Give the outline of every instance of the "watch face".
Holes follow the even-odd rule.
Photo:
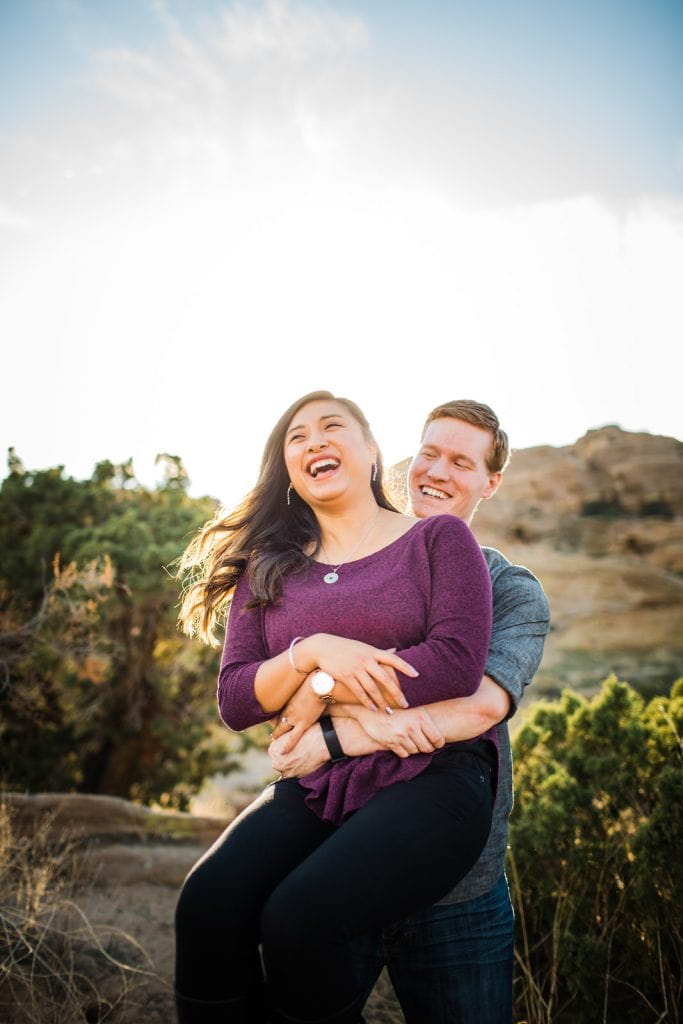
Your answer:
[[[314,691],[317,695],[322,697],[331,694],[335,684],[334,677],[323,671],[317,671],[311,679],[311,684]]]

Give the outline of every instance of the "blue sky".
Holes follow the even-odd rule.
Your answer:
[[[577,0],[573,3],[491,0],[475,3],[427,0],[421,4],[375,0],[368,3],[308,4],[309,9],[357,14],[367,27],[372,62],[389,76],[399,74],[405,83],[415,82],[417,96],[432,107],[466,106],[464,121],[483,116],[492,131],[500,130],[502,144],[511,130],[528,131],[530,122],[545,139],[544,150],[557,150],[557,163],[535,173],[543,190],[553,195],[567,187],[599,188],[610,194],[682,190],[681,126],[683,119],[683,4],[658,0]],[[0,5],[0,122],[4,128],[20,126],[23,119],[59,105],[60,99],[78,101],[72,78],[87,70],[95,53],[117,49],[152,50],[162,45],[171,18],[190,33],[202,33],[228,4],[207,0],[155,3],[142,0],[4,0]],[[257,10],[263,5],[251,2],[240,6]]]
[[[198,489],[234,501],[251,482],[263,439],[282,406],[309,389],[325,386],[361,401],[390,462],[408,455],[425,410],[449,397],[478,397],[496,406],[516,445],[566,444],[603,422],[681,436],[678,353],[683,323],[683,5],[618,2],[347,3],[126,0],[0,0],[0,322],[13,384],[0,409],[0,444],[14,445],[31,467],[62,463],[75,475],[88,474],[97,459],[133,456],[143,477],[160,449],[182,454]]]

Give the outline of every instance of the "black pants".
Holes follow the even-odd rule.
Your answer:
[[[383,789],[338,828],[322,821],[304,803],[305,792],[296,780],[280,780],[269,787],[229,828],[192,870],[182,889],[176,913],[177,950],[175,987],[182,997],[227,1005],[220,1020],[257,1022],[266,1019],[262,1012],[264,967],[270,1004],[284,1020],[341,1024],[359,1020],[360,1005],[350,939],[398,920],[443,897],[467,872],[479,856],[489,833],[493,798],[491,747],[481,743],[443,748],[418,778]],[[185,1019],[199,1022],[219,1019],[199,1010]]]

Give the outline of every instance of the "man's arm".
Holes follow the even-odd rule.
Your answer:
[[[480,735],[507,717],[511,706],[510,695],[489,676],[484,676],[477,691],[469,696],[432,703],[405,711],[395,710],[389,719],[370,713],[364,714],[365,709],[357,705],[342,705],[338,708],[332,707],[331,712],[337,728],[341,720],[352,720],[371,738],[375,737],[376,745],[367,744],[367,750],[360,739],[354,739],[353,746],[357,754],[359,744],[363,746],[363,754],[379,749],[393,749],[392,739],[395,734],[406,734],[412,725],[418,727],[421,721],[429,720],[446,742],[464,741]],[[350,727],[340,726],[349,730],[349,738],[356,736]],[[411,749],[410,753],[419,752]]]
[[[431,752],[446,743],[466,740],[479,735],[506,717],[510,707],[510,696],[493,680],[485,676],[477,692],[473,695],[406,710],[395,710],[391,717],[370,712],[363,714],[364,709],[357,705],[339,705],[331,708],[336,730],[342,749],[347,756],[360,756],[387,749],[402,757],[419,752]],[[310,773],[331,759],[319,723],[314,723],[292,748],[287,732],[272,742],[269,751],[274,769],[295,777]]]
[[[503,718],[509,718],[515,713],[527,686],[532,680],[542,660],[545,639],[550,627],[550,613],[547,599],[539,580],[525,567],[511,564],[498,552],[483,548],[491,572],[493,588],[493,628],[486,665],[486,674],[502,688],[509,697],[509,707]]]

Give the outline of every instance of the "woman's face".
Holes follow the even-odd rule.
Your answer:
[[[284,459],[292,486],[303,500],[313,507],[322,506],[338,498],[352,498],[366,496],[370,489],[372,469],[377,453],[374,443],[367,440],[360,425],[344,405],[333,400],[313,401],[302,407],[293,417],[286,431],[284,445]]]

